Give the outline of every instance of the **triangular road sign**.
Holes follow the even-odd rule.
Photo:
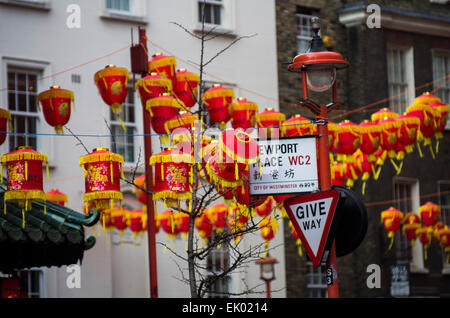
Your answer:
[[[339,198],[339,191],[334,190],[327,191],[293,197],[285,200],[284,207],[312,262],[316,266],[320,265],[330,229],[331,225]]]

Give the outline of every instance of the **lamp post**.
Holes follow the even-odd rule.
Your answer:
[[[271,290],[270,285],[271,281],[275,279],[274,263],[275,264],[279,262],[274,258],[272,257],[267,256],[269,257],[262,258],[257,260],[256,263],[260,265],[260,278],[265,281],[266,285],[266,298],[271,298]]]
[[[332,186],[331,179],[329,154],[328,139],[328,129],[327,125],[328,117],[328,112],[342,105],[337,102],[337,93],[336,70],[345,68],[349,66],[349,62],[343,59],[342,55],[336,52],[327,51],[319,34],[320,26],[320,19],[314,16],[311,20],[311,24],[314,35],[311,41],[311,45],[308,52],[295,57],[293,61],[288,67],[288,71],[301,72],[302,84],[302,93],[303,97],[300,101],[300,106],[306,107],[315,114],[318,122],[319,182],[321,191],[325,191],[330,190]],[[328,286],[328,298],[339,298],[337,276],[336,253],[335,241],[332,246],[327,262],[327,272],[331,271],[333,278]],[[332,102],[326,105],[318,105],[308,97],[308,89],[318,92],[324,92],[331,88],[332,90]]]

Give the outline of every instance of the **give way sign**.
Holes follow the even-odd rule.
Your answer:
[[[339,197],[339,190],[330,190],[306,195],[302,195],[284,200],[284,207],[312,262],[315,266],[319,266],[321,262],[327,240]]]

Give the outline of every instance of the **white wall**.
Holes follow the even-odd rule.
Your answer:
[[[42,91],[55,84],[75,92],[76,110],[67,126],[78,134],[110,134],[102,118],[108,119],[108,108],[99,97],[93,78],[95,73],[109,63],[130,69],[129,49],[125,49],[102,59],[93,60],[130,45],[130,28],[134,27],[134,39],[137,40],[137,23],[101,18],[104,12],[102,0],[60,0],[51,2],[50,11],[0,4],[0,50],[1,66],[0,87],[6,87],[5,68],[10,58],[20,59],[19,64],[34,62],[44,67],[44,76],[55,74],[39,82],[38,91]],[[205,58],[209,59],[239,36],[258,35],[248,39],[242,39],[207,67],[205,79],[212,81],[224,81],[235,85],[236,97],[242,96],[257,103],[261,111],[268,106],[278,109],[278,102],[275,15],[275,1],[248,0],[244,1],[226,0],[227,10],[232,10],[230,25],[234,35],[215,39],[206,43]],[[148,297],[148,263],[147,242],[135,248],[129,244],[118,246],[108,242],[106,234],[98,236],[94,248],[86,252],[83,260],[81,289],[68,289],[65,284],[68,274],[65,268],[47,270],[47,296],[52,297]],[[186,61],[199,62],[200,52],[199,42],[170,21],[178,22],[191,31],[196,27],[196,0],[156,0],[142,1],[136,0],[139,5],[139,13],[143,15],[147,32],[149,53],[161,52],[175,55],[178,59],[178,68],[186,68],[194,73],[199,71]],[[43,137],[41,151],[47,153],[52,164],[50,180],[45,183],[45,191],[56,187],[69,195],[69,207],[81,211],[84,188],[82,172],[78,164],[79,157],[86,153],[68,133],[63,137]],[[189,289],[173,277],[178,271],[171,254],[158,244],[158,280],[160,297],[189,297]],[[66,9],[70,3],[78,3],[81,9],[81,28],[69,29],[66,24],[67,14]],[[274,290],[285,286],[283,248],[279,247],[276,251],[270,253],[282,263],[277,265],[277,279],[274,283]],[[88,149],[111,146],[109,138],[80,137]],[[250,286],[260,284],[258,266],[250,267],[244,276]],[[137,116],[138,134],[142,132],[142,115],[138,100]],[[53,129],[41,118],[41,132],[53,133]],[[0,107],[6,108],[7,101],[6,91],[0,91]],[[71,74],[81,74],[81,84],[71,83]],[[175,243],[177,251],[183,252],[186,244],[178,239]],[[282,243],[283,234],[281,230],[271,247]],[[165,234],[161,232],[157,235],[157,242],[166,242]],[[155,136],[153,152],[159,152],[159,140]],[[0,147],[1,154],[8,152],[6,143]],[[285,290],[272,296],[285,297]],[[153,42],[168,51],[154,47]],[[160,205],[158,212],[165,210]]]

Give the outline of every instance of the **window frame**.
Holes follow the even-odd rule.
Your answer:
[[[227,36],[236,37],[236,7],[235,0],[221,0],[221,24],[205,23],[204,27],[204,31],[213,34],[221,34],[226,33]],[[203,0],[191,0],[192,7],[193,13],[193,32],[202,32],[202,25],[201,18],[199,15],[199,6]],[[206,4],[210,4],[217,5],[219,1],[213,0],[206,0]]]
[[[308,51],[303,52],[299,52],[299,41],[307,41],[310,43],[313,37],[312,30],[310,28],[311,36],[301,35],[300,32],[301,25],[300,22],[300,18],[310,19],[308,20],[310,21],[313,16],[314,15],[310,15],[302,13],[296,13],[297,24],[298,26],[298,31],[299,31],[296,36],[297,40],[297,54],[307,53],[306,52]]]
[[[104,0],[104,7],[106,11],[111,13],[116,14],[135,16],[137,15],[136,6],[136,0],[128,0],[129,2],[129,10],[123,10],[112,8],[108,8],[107,6],[108,0]],[[115,0],[110,0],[111,2],[111,3]],[[118,0],[121,1],[125,1],[123,0]]]
[[[450,75],[450,50],[440,49],[433,49],[431,50],[432,62],[432,71],[433,81],[434,81],[439,78],[435,78],[435,68],[436,70],[435,63],[435,57],[444,57],[446,60],[446,65],[448,69],[448,73],[445,75]],[[450,78],[446,79],[447,83],[441,88],[447,91],[448,100],[443,100],[441,96],[439,96],[443,102],[450,104]],[[435,83],[433,84],[433,88],[435,89],[445,83],[445,81],[443,82]],[[446,130],[450,130],[450,117],[448,118],[447,119],[447,123],[445,128]],[[439,91],[438,91],[434,94],[439,95]]]
[[[393,197],[395,201],[394,207],[398,207],[399,205],[397,201],[399,199],[396,197],[395,186],[397,184],[406,184],[411,186],[411,194],[409,200],[407,198],[406,200],[411,202],[411,211],[401,211],[405,215],[409,212],[413,212],[418,213],[420,205],[420,185],[419,180],[415,178],[411,178],[394,176],[392,185]],[[411,259],[409,260],[410,270],[411,273],[427,273],[430,271],[425,267],[424,258],[423,246],[419,239],[416,239],[416,242],[414,246],[410,246],[411,252]],[[403,235],[401,228],[396,235],[394,243],[397,247],[399,235]],[[396,260],[398,264],[403,264],[406,262],[403,260]],[[401,237],[405,239],[407,238]]]
[[[306,286],[308,293],[308,298],[322,298],[320,297],[312,297],[312,293],[316,292],[320,292],[320,293],[324,292],[323,298],[327,298],[328,293],[328,289],[326,281],[326,269],[324,265],[317,266],[317,267],[313,265],[311,261],[307,261],[306,264],[308,268],[308,272],[306,275]],[[320,283],[314,282],[315,277],[320,279]]]
[[[216,246],[210,250],[210,252],[207,257],[205,267],[206,267],[207,275],[209,279],[215,278],[216,280],[210,287],[209,285],[208,296],[210,298],[228,298],[232,285],[231,283],[232,281],[231,273],[222,277],[218,278],[216,277],[224,272],[222,271],[229,269],[230,265],[231,252],[226,243],[225,242],[218,248]],[[220,262],[220,266],[223,266],[223,269],[216,267],[216,261],[218,255]],[[218,293],[212,288],[220,286],[220,290]],[[214,240],[214,237],[216,234],[215,230],[209,240]]]
[[[441,207],[441,219],[444,224],[449,224],[450,222],[450,204],[446,205],[441,204],[441,185],[444,184],[449,186],[450,189],[450,180],[438,180],[438,190],[439,206]],[[445,261],[446,257],[446,253],[442,247],[441,246],[442,252],[442,262],[443,260],[442,274],[446,275],[450,275],[450,264]],[[442,210],[444,209],[448,209],[448,220],[445,216],[445,214]]]
[[[387,43],[386,54],[387,75],[388,93],[389,98],[390,96],[389,104],[389,108],[393,111],[397,113],[401,114],[406,111],[407,107],[412,104],[415,98],[415,90],[414,67],[414,51],[412,46],[406,46],[398,45],[391,43]],[[399,74],[398,69],[398,65],[394,67],[395,71],[390,69],[390,65],[394,64],[390,57],[390,50],[394,50],[403,51],[405,59],[404,61],[405,71],[404,69],[405,82],[396,82],[392,77],[390,73]],[[406,86],[406,89],[402,89],[396,93],[391,89],[392,85],[402,85]],[[398,105],[398,101],[402,99],[403,97],[405,101],[405,105]],[[404,94],[396,98],[391,97],[403,93]]]

